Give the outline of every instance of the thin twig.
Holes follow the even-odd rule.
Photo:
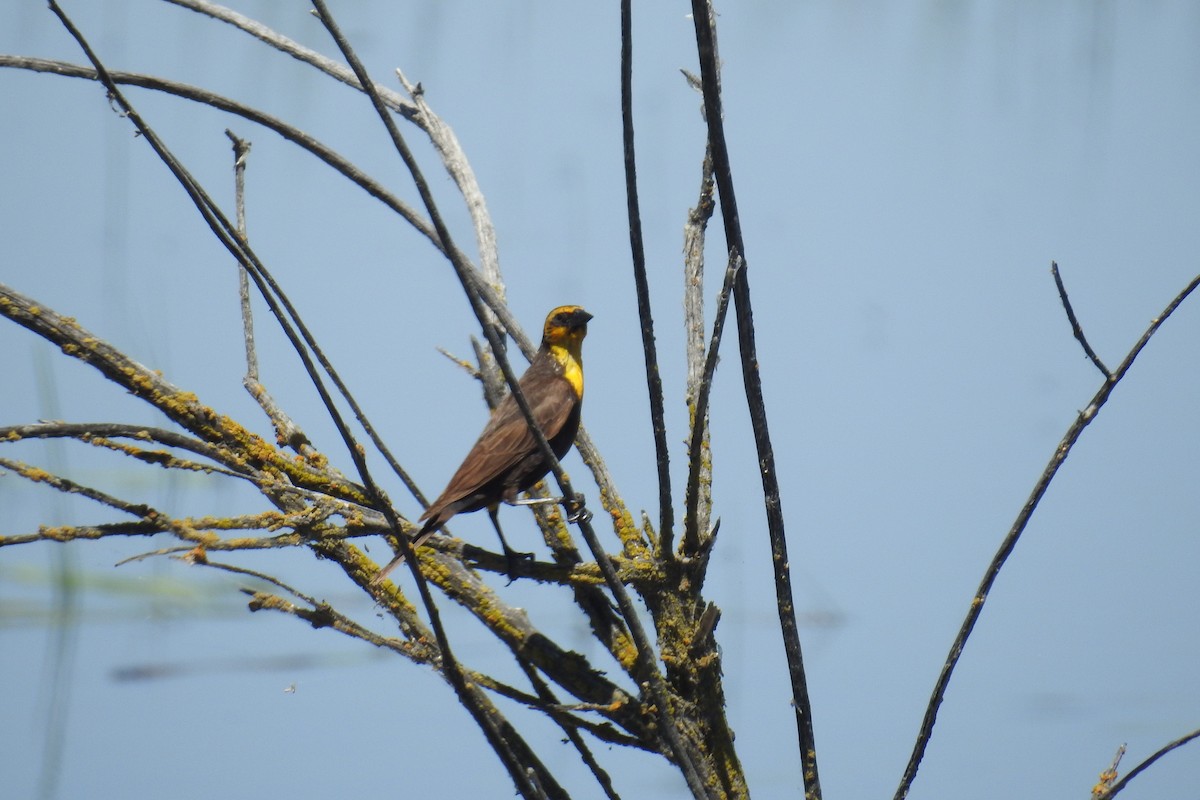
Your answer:
[[[694,400],[692,428],[689,443],[689,466],[685,498],[685,523],[683,545],[685,552],[695,555],[706,543],[700,539],[700,524],[701,479],[706,460],[704,460],[708,405],[730,297],[735,280],[743,265],[741,258],[735,253],[731,253],[717,307],[712,334],[708,347],[698,393]]]
[[[257,482],[262,477],[227,450],[176,432],[153,427],[110,423],[84,423],[44,422],[35,424],[0,427],[0,442],[13,442],[28,438],[50,439],[69,438],[94,446],[106,448],[151,464],[172,468],[215,473]],[[193,452],[217,463],[213,464],[200,463],[178,458],[167,451],[146,449],[115,443],[112,439],[129,439],[153,442]]]
[[[184,459],[164,450],[150,450],[127,444],[123,444],[104,437],[94,435],[84,438],[80,436],[80,441],[96,447],[107,449],[135,459],[147,464],[158,466],[162,468],[210,474],[218,474],[243,480],[254,481],[254,477],[242,472],[232,470],[221,466]]]
[[[612,712],[612,705],[586,703],[568,704],[546,703],[536,697],[484,674],[472,672],[467,675],[471,681],[501,696],[522,704],[529,708],[546,714],[559,723],[575,729],[585,730],[604,742],[660,755],[660,751],[649,744],[645,738],[638,738],[619,732],[610,722],[597,722],[578,716],[579,711]],[[526,668],[532,665],[522,664]]]
[[[507,385],[488,348],[480,342],[476,337],[472,335],[471,342],[478,366],[477,374],[482,386],[484,400],[489,410],[493,410],[499,405],[507,391]]]
[[[410,96],[417,113],[410,119],[427,133],[445,168],[455,182],[474,226],[481,276],[500,302],[505,302],[505,288],[499,265],[497,238],[486,201],[475,174],[452,128],[435,113],[427,102],[424,90],[410,83],[400,69],[396,69],[397,76]]]
[[[255,337],[250,292],[250,279],[249,272],[244,264],[238,263],[239,300],[246,360],[246,373],[243,379],[243,386],[264,412],[274,427],[277,441],[283,446],[288,446],[307,458],[316,457],[317,453],[307,436],[295,422],[274,400],[259,379],[259,367],[255,345]],[[252,143],[234,135],[230,129],[224,131],[233,144],[235,183],[235,211],[237,232],[242,241],[249,242],[246,224],[245,201],[245,171]]]
[[[735,279],[734,295],[744,387],[758,456],[775,578],[777,608],[789,670],[806,800],[819,800],[821,794],[811,707],[803,661],[792,589],[779,484],[766,414],[761,378],[754,339],[755,332],[747,269],[744,265]],[[706,119],[727,244],[730,253],[746,257],[724,127],[720,85],[720,64],[717,52],[714,13],[710,0],[691,0],[700,63]]]
[[[205,552],[243,552],[255,550],[278,549],[310,545],[314,538],[329,539],[347,539],[378,535],[383,531],[352,531],[339,528],[315,530],[313,534],[298,532],[284,533],[269,537],[240,537],[232,539],[204,540],[201,544]],[[176,546],[156,549],[131,556],[116,562],[114,566],[122,566],[128,563],[137,562],[165,556],[169,557],[192,552],[195,548],[184,546]]]
[[[268,528],[272,523],[258,520],[262,515],[227,518],[185,518],[175,521],[162,516],[151,520],[141,519],[91,525],[41,526],[36,533],[0,536],[0,547],[43,541],[63,542],[81,540],[94,540],[111,537],[145,537],[169,532],[193,543],[189,546],[168,548],[153,552],[156,555],[185,552],[198,543],[210,549],[262,549],[254,545],[244,544],[248,541],[263,542],[263,547],[284,545],[268,545],[270,539],[244,538],[226,543],[214,541],[214,530],[230,531]],[[370,535],[365,533],[347,533],[346,536]],[[127,560],[141,559],[140,555]],[[180,531],[188,533],[180,537]]]
[[[581,759],[591,772],[609,800],[620,800],[612,784],[611,778],[597,761],[578,731],[578,719],[568,714],[554,713],[550,716],[560,726],[568,740],[579,754]],[[557,705],[557,700],[553,692],[534,667],[523,660],[518,660],[519,664],[534,687],[541,702],[550,705]]]
[[[1062,304],[1072,328],[1073,335],[1079,342],[1083,348],[1085,353],[1106,378],[1111,378],[1111,373],[1106,367],[1090,345],[1075,314],[1067,294],[1057,263],[1052,261],[1051,270]]]
[[[6,468],[32,482],[44,484],[64,494],[77,494],[101,504],[143,520],[151,522],[160,522],[170,519],[167,515],[162,514],[149,505],[129,502],[102,491],[16,460],[0,457],[0,468]]]
[[[203,0],[168,0],[166,1],[231,25],[259,39],[273,48],[318,69],[350,87],[361,90],[361,83],[350,68],[298,43],[255,20],[223,6]],[[389,108],[410,119],[417,117],[417,109],[397,92],[382,86],[375,86],[376,90]]]
[[[167,529],[164,525],[140,520],[92,525],[40,526],[36,533],[14,534],[0,536],[0,547],[25,544],[42,541],[58,541],[93,540],[113,536],[149,536],[161,533]]]
[[[1118,748],[1109,766],[1100,773],[1099,780],[1092,790],[1092,800],[1104,800],[1111,795],[1112,788],[1119,776],[1119,765],[1127,750],[1127,745],[1123,742]]]
[[[1197,729],[1167,744],[1139,764],[1124,777],[1112,785],[1107,791],[1099,796],[1098,800],[1109,800],[1123,790],[1131,780],[1168,753],[1177,748],[1200,737],[1200,729]]]
[[[250,281],[245,265],[238,264],[239,298],[242,319],[247,369],[245,379],[247,383],[259,383],[258,363],[255,346],[254,329],[249,287]],[[247,240],[245,206],[245,173],[246,163],[251,147],[251,143],[234,135],[231,130],[226,129],[225,133],[231,141],[234,155],[236,224],[238,233]]]
[[[1174,298],[1150,325],[1114,372],[1108,375],[1085,409],[1081,411],[1053,452],[1048,463],[989,565],[976,591],[960,629],[952,644],[931,696],[909,761],[895,795],[895,800],[904,800],[915,778],[935,725],[938,711],[953,671],[980,615],[999,572],[1016,545],[1049,485],[1087,426],[1092,422],[1156,331],[1200,284],[1199,274]]]
[[[300,591],[271,575],[239,566],[205,559],[196,563],[200,565],[231,573],[253,578],[275,586],[281,589],[315,608],[323,605],[314,598]]]
[[[388,649],[403,655],[418,664],[424,664],[436,667],[438,658],[437,649],[429,645],[428,640],[417,637],[402,639],[382,636],[360,625],[325,603],[310,603],[310,607],[301,606],[270,593],[250,590],[242,590],[251,597],[249,607],[252,612],[263,610],[277,611],[303,619],[315,628],[330,628],[378,647]],[[247,572],[239,568],[207,562],[202,565],[243,573]]]

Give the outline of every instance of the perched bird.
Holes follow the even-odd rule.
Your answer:
[[[498,503],[521,504],[517,497],[544,477],[550,469],[524,416],[510,393],[498,404],[485,428],[439,497],[428,507],[419,520],[425,522],[411,542],[415,548],[457,514],[487,508],[513,573],[512,563],[519,555],[508,546],[498,522]],[[579,427],[584,387],[581,348],[592,315],[577,305],[556,307],[547,316],[539,349],[519,381],[520,389],[556,457],[561,459],[571,447]],[[400,554],[374,579],[379,582],[404,559]]]

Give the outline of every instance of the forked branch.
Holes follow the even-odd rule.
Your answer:
[[[908,794],[933,733],[937,715],[950,679],[963,650],[981,614],[995,580],[1026,528],[1040,501],[1060,468],[1085,430],[1109,399],[1113,391],[1128,372],[1137,357],[1158,329],[1193,292],[1200,284],[1200,276],[1196,276],[1180,291],[1151,323],[1114,372],[1109,373],[1099,362],[1098,358],[1092,359],[1106,376],[1100,387],[1083,410],[1078,415],[1054,450],[1049,461],[987,568],[971,602],[963,622],[944,663],[927,706],[911,756],[895,795],[895,800],[903,800]],[[1055,265],[1054,276],[1077,337],[1090,354],[1090,349],[1069,305]]]

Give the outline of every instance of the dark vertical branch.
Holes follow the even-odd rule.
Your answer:
[[[815,800],[821,796],[812,719],[793,598],[779,486],[767,420],[754,338],[754,328],[747,269],[744,263],[734,282],[734,304],[737,316],[743,379],[759,461],[774,569],[777,604],[792,688],[806,797]],[[692,12],[696,33],[707,124],[726,238],[730,253],[746,257],[724,130],[713,10],[708,0],[692,0]]]
[[[632,37],[631,0],[621,0],[621,100],[625,180],[630,241],[642,339],[658,474],[660,515],[659,524],[660,548],[663,558],[673,558],[673,510],[666,431],[662,382],[657,359],[653,320],[650,303],[637,185],[632,106]]]

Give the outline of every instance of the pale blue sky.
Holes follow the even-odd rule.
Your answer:
[[[935,678],[983,570],[1068,425],[1100,384],[1066,324],[1048,268],[1057,259],[1092,344],[1111,367],[1200,267],[1200,11],[1193,3],[723,3],[719,8],[727,123],[756,311],[759,351],[781,478],[826,797],[891,797]],[[1129,742],[1126,768],[1200,723],[1197,616],[1200,310],[1194,297],[1159,333],[1064,467],[996,585],[950,690],[912,798],[1083,797],[1120,743]],[[71,549],[74,567],[122,588],[81,594],[60,797],[324,797],[385,789],[401,795],[508,797],[507,778],[445,686],[426,671],[290,619],[245,613],[236,583],[168,561],[111,568],[146,542],[104,542]],[[331,4],[377,80],[399,65],[460,136],[493,212],[512,307],[532,331],[550,306],[575,301],[596,314],[587,345],[587,424],[631,506],[658,512],[630,266],[620,156],[617,4],[389,2]],[[169,175],[92,83],[1,71],[0,279],[77,320],[215,406],[268,429],[243,391],[235,270]],[[273,134],[171,98],[132,91],[133,102],[222,203],[232,196],[226,126],[254,142],[247,188],[250,235],[388,441],[427,491],[438,490],[485,419],[474,388],[434,348],[467,354],[475,323],[447,265],[382,206]],[[713,402],[716,513],[723,519],[708,590],[725,612],[720,626],[732,726],[756,797],[797,796],[799,779],[753,449],[733,349],[727,349]],[[365,99],[224,26],[158,1],[66,2],[110,67],[162,74],[258,104],[324,139],[407,198],[415,195]],[[642,205],[676,478],[684,459],[681,227],[697,191],[704,134],[698,100],[677,71],[696,68],[686,4],[635,4],[635,84]],[[28,610],[51,606],[49,573],[62,547],[0,550],[0,681],[0,769],[15,798],[32,795],[41,762],[53,629]],[[154,414],[12,325],[0,325],[0,425],[47,417],[157,421]],[[69,448],[61,456],[30,446],[3,455],[68,460],[70,473],[185,513],[254,503],[240,491],[175,480]],[[328,453],[340,447],[289,352],[260,315],[264,382]],[[0,7],[0,52],[82,59],[42,2]],[[47,494],[0,475],[0,533],[27,532],[52,515],[83,523],[100,513],[85,505],[54,509]],[[624,797],[679,797],[683,782],[658,760],[601,750]],[[1200,772],[1200,748],[1178,750],[1133,783],[1126,798],[1189,796]],[[305,5],[258,1],[232,5],[327,55],[336,52]],[[277,569],[290,581],[370,618],[372,612],[327,568],[296,553]],[[562,604],[518,583],[504,592],[572,647],[592,652]],[[509,675],[508,657],[461,623],[459,656]],[[114,671],[145,664],[195,667],[162,680],[118,682]],[[563,750],[562,778],[581,798],[598,794]],[[491,543],[483,516],[456,525],[457,534]],[[534,739],[556,754],[558,731],[534,724]],[[449,204],[452,186],[428,160],[434,190]],[[513,542],[529,539],[517,512],[507,512]],[[315,668],[269,662],[284,655],[318,658]],[[404,512],[420,512],[397,486],[390,490]],[[275,555],[245,561],[276,570]]]

